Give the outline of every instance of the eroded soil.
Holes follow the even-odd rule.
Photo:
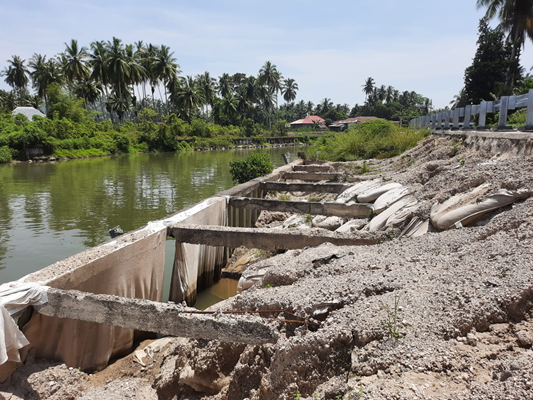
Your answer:
[[[293,251],[256,261],[250,268],[269,268],[263,280],[245,292],[212,307],[221,310],[286,310],[261,316],[281,332],[280,340],[276,344],[256,346],[174,338],[142,343],[142,347],[149,345],[148,356],[140,360],[134,353],[93,374],[38,360],[30,361],[13,375],[12,381],[0,386],[0,395],[8,399],[294,399],[532,399],[533,392],[533,197],[493,212],[473,226],[411,238],[394,238],[376,246],[338,247],[329,244]],[[502,188],[533,188],[533,157],[521,154],[486,152],[449,139],[429,137],[414,149],[395,159],[369,161],[370,174],[409,186],[423,206],[416,212],[422,219],[427,217],[432,204],[487,182]],[[363,163],[334,166],[348,177],[357,175]]]

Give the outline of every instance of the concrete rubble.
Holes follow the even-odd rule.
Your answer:
[[[261,319],[280,335],[276,343],[259,345],[178,338],[167,338],[142,343],[138,350],[94,374],[39,360],[28,363],[14,374],[11,381],[0,386],[0,395],[8,399],[99,399],[103,398],[164,399],[470,399],[533,399],[533,197],[533,158],[506,144],[513,152],[500,152],[494,143],[480,147],[453,139],[429,137],[407,153],[390,160],[366,160],[371,174],[381,178],[365,181],[340,199],[344,204],[385,184],[395,183],[393,190],[408,188],[409,194],[383,202],[389,205],[371,220],[356,219],[343,231],[372,236],[372,221],[384,239],[380,244],[365,246],[336,246],[330,243],[289,251],[253,263],[242,275],[253,280],[247,290],[210,308],[214,311],[246,311]],[[436,203],[442,205],[455,196],[476,191],[474,205],[506,192],[517,196],[511,201],[467,219],[458,218],[465,223],[433,227],[429,221]],[[259,221],[263,228],[283,224],[291,214],[263,212]],[[328,170],[350,175],[354,169],[342,164],[328,164]],[[423,235],[401,235],[409,226],[424,230]],[[312,222],[293,217],[295,226]],[[339,191],[328,194],[332,201]],[[395,208],[403,212],[385,214]]]

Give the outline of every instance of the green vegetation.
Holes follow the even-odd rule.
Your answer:
[[[274,167],[270,159],[270,154],[255,152],[245,159],[230,162],[230,172],[235,183],[244,183],[250,180],[270,173],[273,171]]]
[[[11,151],[8,146],[4,146],[0,147],[0,163],[7,163],[12,161],[12,156]]]
[[[383,306],[387,313],[387,320],[382,322],[383,325],[386,329],[390,337],[396,341],[401,338],[401,334],[400,329],[404,326],[399,320],[398,312],[399,310],[399,303],[402,293],[400,292],[395,298],[394,305],[392,309],[388,306]]]
[[[311,146],[306,151],[308,158],[317,158],[322,160],[339,161],[348,161],[361,160],[373,158],[385,158],[398,155],[415,146],[418,142],[429,134],[429,131],[419,131],[409,128],[402,127],[387,121],[378,119],[358,125],[344,133],[333,135],[326,135],[320,138]],[[363,167],[365,171],[367,170],[366,163]]]

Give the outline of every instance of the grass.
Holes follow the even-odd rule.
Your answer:
[[[318,139],[315,144],[309,147],[306,152],[307,158],[317,158],[321,160],[338,161],[346,161],[365,160],[373,158],[389,158],[400,154],[407,150],[416,146],[418,142],[430,134],[430,130],[417,130],[410,128],[401,127],[388,121],[378,119],[357,125],[344,133],[340,133],[332,135],[326,135]],[[363,164],[362,173],[367,172]]]
[[[279,197],[280,200],[284,201],[288,201],[292,200],[292,197],[290,195],[286,194],[281,194]]]
[[[398,313],[398,309],[400,300],[402,293],[400,292],[395,298],[394,305],[392,309],[388,306],[382,306],[387,312],[387,320],[382,322],[382,324],[385,328],[390,336],[396,341],[401,338],[401,333],[400,331],[403,326],[401,322],[399,322]]]

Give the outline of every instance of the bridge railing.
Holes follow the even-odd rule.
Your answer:
[[[495,130],[508,130],[513,128],[507,126],[508,111],[514,109],[527,107],[526,121],[524,130],[533,130],[533,89],[530,89],[529,93],[516,96],[504,96],[494,101],[484,101],[477,105],[468,105],[462,108],[457,108],[428,115],[417,118],[410,121],[410,127],[441,129],[445,130],[472,129],[473,125],[473,117],[478,115],[476,129],[483,130],[488,129],[486,125],[487,114],[499,112],[499,119]]]

